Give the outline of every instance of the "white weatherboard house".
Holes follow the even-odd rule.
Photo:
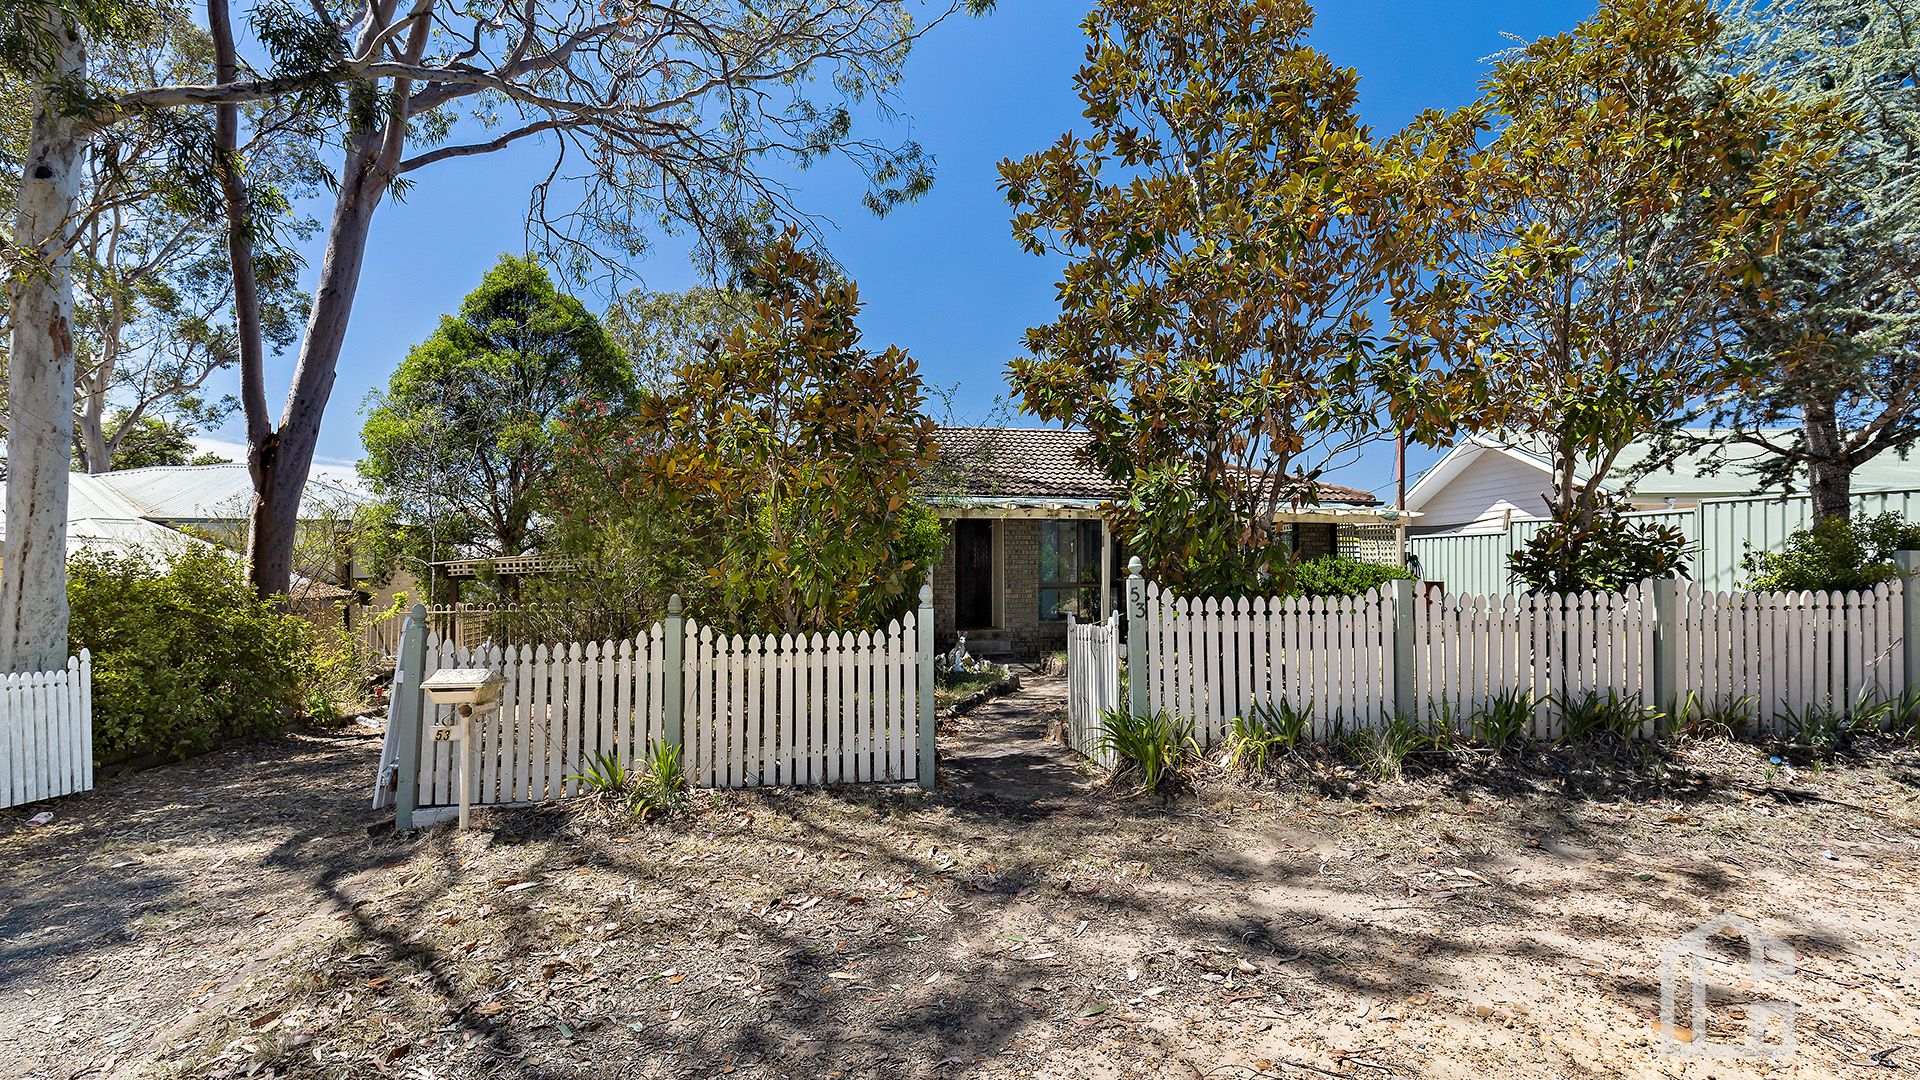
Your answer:
[[[1539,448],[1478,434],[1461,442],[1425,473],[1407,494],[1412,552],[1422,577],[1458,593],[1496,593],[1521,591],[1508,570],[1508,559],[1542,528],[1554,479],[1550,460]],[[1608,475],[1576,474],[1576,483],[1601,485],[1625,493],[1639,519],[1680,530],[1688,545],[1686,574],[1706,588],[1723,591],[1740,588],[1748,575],[1742,560],[1751,551],[1775,550],[1812,519],[1807,496],[1760,489],[1757,479],[1739,463],[1757,458],[1757,447],[1729,447],[1718,470],[1710,467],[1705,453],[1682,455],[1666,467],[1639,475],[1653,450],[1648,443],[1627,446]],[[1890,512],[1920,520],[1920,460],[1883,454],[1854,473],[1853,513],[1868,515]],[[1688,434],[1704,438],[1712,432],[1696,429]]]
[[[1456,445],[1408,491],[1407,508],[1417,514],[1409,529],[1416,536],[1501,533],[1514,521],[1545,517],[1554,480],[1550,456],[1539,447],[1486,435],[1473,435]],[[1628,499],[1639,510],[1690,509],[1707,500],[1781,494],[1777,489],[1761,490],[1755,478],[1739,463],[1757,460],[1763,452],[1752,446],[1730,446],[1724,453],[1724,464],[1713,471],[1704,451],[1682,455],[1669,466],[1636,479]],[[1905,460],[1885,453],[1854,473],[1855,492],[1885,492],[1920,488],[1920,458]],[[1596,479],[1604,486],[1621,490],[1648,459],[1654,448],[1643,440],[1627,446],[1607,475]],[[1584,472],[1575,477],[1582,486],[1597,480]],[[1687,435],[1707,438],[1712,432],[1693,428]]]

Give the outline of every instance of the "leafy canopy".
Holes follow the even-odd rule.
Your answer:
[[[359,470],[378,496],[399,506],[404,515],[479,553],[507,556],[522,554],[539,540],[538,507],[554,466],[554,443],[560,419],[571,405],[583,399],[620,401],[632,391],[632,372],[602,325],[578,300],[559,291],[543,268],[529,259],[504,256],[453,315],[444,317],[432,336],[408,352],[384,393],[373,396],[361,437],[367,450]]]
[[[801,245],[791,229],[772,242],[752,271],[752,313],[681,363],[667,387],[643,394],[630,414],[605,401],[580,410],[569,427],[555,513],[571,519],[573,536],[626,528],[630,544],[690,573],[683,588],[705,620],[745,631],[799,631],[871,628],[910,605],[940,549],[939,523],[915,499],[915,481],[933,459],[932,423],[922,412],[924,389],[914,360],[895,346],[875,354],[860,345],[858,290]]]
[[[1024,410],[1089,429],[1097,463],[1128,497],[1106,511],[1155,575],[1193,593],[1256,589],[1290,558],[1275,513],[1317,499],[1312,479],[1332,461],[1373,436],[1388,408],[1407,426],[1424,423],[1413,397],[1382,400],[1373,393],[1381,354],[1368,308],[1389,278],[1399,272],[1391,174],[1354,111],[1358,78],[1306,44],[1314,13],[1303,0],[1101,0],[1082,24],[1089,41],[1076,83],[1092,133],[1064,135],[1049,149],[999,165],[1015,238],[1031,253],[1065,256],[1058,319],[1027,331],[1028,356],[1010,364],[1010,379]]]
[[[1591,540],[1615,539],[1601,523],[1615,495],[1601,483],[1629,443],[1677,428],[1704,398],[1739,387],[1743,374],[1725,361],[1718,333],[1738,291],[1764,279],[1765,257],[1806,207],[1826,155],[1827,112],[1798,106],[1748,79],[1712,73],[1721,24],[1706,0],[1606,0],[1596,15],[1567,33],[1540,39],[1499,59],[1474,103],[1450,114],[1426,113],[1400,139],[1400,152],[1420,164],[1423,213],[1431,220],[1425,271],[1394,297],[1396,320],[1448,365],[1461,417],[1471,426],[1529,445],[1553,464],[1550,515],[1566,527],[1528,557],[1569,560],[1542,580],[1583,581],[1585,569],[1616,564],[1611,554],[1587,562],[1580,549]]]
[[[1753,384],[1719,402],[1714,425],[1768,451],[1755,478],[1762,484],[1807,483],[1817,516],[1847,515],[1852,471],[1883,453],[1903,453],[1920,442],[1920,412],[1911,405],[1920,388],[1920,34],[1912,4],[1899,0],[1739,0],[1729,16],[1727,68],[1809,109],[1835,107],[1851,122],[1839,132],[1837,154],[1813,194],[1810,211],[1789,230],[1768,262],[1764,286],[1743,292],[1736,316],[1740,353],[1753,364]]]

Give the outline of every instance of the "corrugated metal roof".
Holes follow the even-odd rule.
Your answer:
[[[245,520],[253,500],[252,480],[244,463],[193,466],[159,466],[101,474],[86,478],[108,488],[136,508],[135,516],[162,521]],[[303,493],[302,516],[325,516],[334,507],[354,508],[369,501],[365,495],[330,480],[310,476]]]

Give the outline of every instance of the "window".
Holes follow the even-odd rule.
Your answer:
[[[1080,621],[1094,621],[1099,617],[1101,527],[1098,521],[1043,521],[1039,525],[1038,616],[1041,621],[1058,621],[1070,615]]]

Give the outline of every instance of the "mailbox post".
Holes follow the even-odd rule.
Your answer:
[[[458,828],[464,830],[468,824],[471,798],[472,742],[470,727],[473,720],[496,710],[504,678],[498,670],[491,668],[460,668],[437,671],[421,683],[421,689],[436,704],[455,706],[446,718],[436,717],[434,736],[435,742],[450,741],[458,745]]]

